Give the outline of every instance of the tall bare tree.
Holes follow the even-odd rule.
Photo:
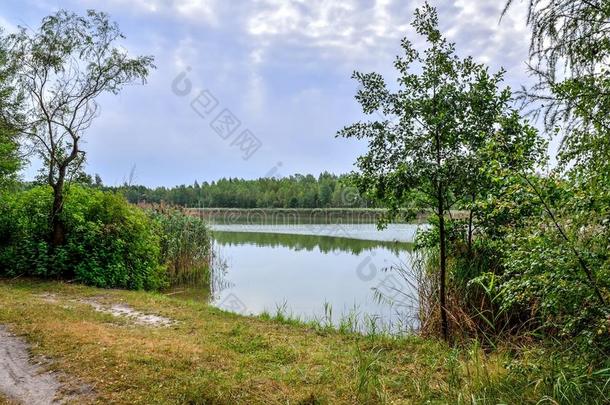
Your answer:
[[[65,228],[61,217],[64,201],[64,185],[84,162],[85,153],[81,148],[82,138],[98,114],[97,98],[103,93],[117,94],[125,85],[145,81],[150,69],[154,68],[152,56],[139,56],[132,59],[118,43],[124,37],[116,23],[110,21],[106,13],[89,10],[84,17],[61,9],[53,15],[44,18],[39,29],[34,31],[21,27],[18,32],[9,36],[10,54],[16,70],[16,80],[25,96],[23,113],[26,118],[21,130],[44,163],[47,182],[53,189],[54,199],[50,218],[51,230],[50,241],[55,246],[62,244],[65,238]]]

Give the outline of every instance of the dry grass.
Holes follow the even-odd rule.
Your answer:
[[[4,397],[0,396],[0,405],[16,405],[16,403],[15,402],[8,399]]]
[[[229,314],[206,305],[150,293],[97,289],[60,283],[42,283],[30,281],[0,281],[0,324],[6,324],[13,333],[24,336],[31,345],[33,354],[49,356],[53,359],[52,367],[93,388],[96,403],[151,404],[155,403],[236,404],[392,403],[396,404],[419,403],[429,400],[443,403],[477,391],[482,381],[491,384],[505,374],[500,357],[492,358],[459,354],[452,364],[452,351],[441,342],[413,337],[397,339],[385,336],[366,337],[260,319]],[[179,321],[174,325],[163,329],[131,324],[129,320],[96,311],[82,299],[94,299],[103,303],[125,303],[142,312],[158,314]],[[462,378],[481,372],[481,362],[487,362],[485,380],[477,379],[465,384]],[[362,398],[361,386],[373,387],[369,398]],[[44,293],[55,293],[51,299]]]

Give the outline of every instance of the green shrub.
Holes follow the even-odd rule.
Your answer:
[[[504,308],[522,308],[530,312],[530,316],[536,318],[545,329],[547,334],[568,338],[578,337],[585,338],[584,345],[590,349],[592,345],[602,344],[606,349],[610,349],[608,338],[610,334],[610,308],[607,303],[610,291],[608,261],[603,252],[607,249],[608,238],[600,243],[593,238],[586,238],[583,231],[579,237],[589,243],[576,247],[586,258],[595,279],[595,284],[606,298],[606,305],[601,305],[593,287],[593,282],[587,278],[580,265],[577,257],[565,241],[560,238],[552,225],[535,223],[532,227],[526,229],[507,238],[510,247],[506,253],[505,265],[506,269],[500,280],[499,290]]]
[[[48,187],[37,187],[12,195],[2,195],[0,205],[2,216],[0,223],[0,273],[9,276],[25,275],[68,279],[100,287],[115,287],[133,289],[158,289],[166,285],[166,277],[160,254],[160,230],[158,224],[139,209],[127,203],[126,199],[116,194],[72,185],[66,192],[66,200],[62,215],[67,233],[65,244],[54,249],[48,244],[49,228],[49,214],[52,201],[52,190]]]
[[[49,246],[47,241],[50,230],[49,223],[49,215],[51,204],[51,189],[41,188],[32,188],[27,192],[22,192],[15,194],[2,194],[2,227],[0,243],[0,271],[4,274],[11,276],[20,275],[31,275],[48,277],[53,275],[50,264]]]

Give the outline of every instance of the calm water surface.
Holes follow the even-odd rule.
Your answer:
[[[389,297],[396,296],[396,288],[409,292],[408,284],[392,270],[391,266],[410,266],[411,244],[420,225],[408,224],[395,224],[382,231],[377,231],[375,224],[339,225],[235,225],[213,225],[218,254],[224,266],[211,302],[220,308],[244,314],[260,314],[265,311],[273,314],[281,307],[286,314],[305,320],[317,319],[337,326],[349,317],[358,320],[357,328],[362,330],[374,320],[376,326],[395,331],[407,328],[412,323],[414,302],[408,302],[409,306],[381,302],[376,297],[376,290]]]
[[[323,236],[339,237],[351,239],[381,241],[396,241],[409,243],[413,242],[417,228],[426,225],[406,224],[390,224],[383,230],[378,230],[376,224],[293,224],[289,225],[261,224],[243,224],[222,225],[218,224],[212,226],[214,230],[230,232],[242,232],[265,233]]]

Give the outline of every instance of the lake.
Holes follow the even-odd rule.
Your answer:
[[[424,225],[408,224],[392,224],[382,231],[378,231],[375,224],[298,224],[286,225],[240,224],[212,225],[217,256],[216,286],[212,296],[212,305],[237,313],[259,315],[265,312],[274,315],[278,310],[285,315],[307,321],[316,320],[321,323],[360,331],[383,330],[397,332],[415,327],[416,303],[397,295],[399,290],[413,297],[414,289],[391,268],[398,266],[404,268],[410,265],[412,244],[416,231]],[[380,295],[389,298],[393,303],[378,299]]]

